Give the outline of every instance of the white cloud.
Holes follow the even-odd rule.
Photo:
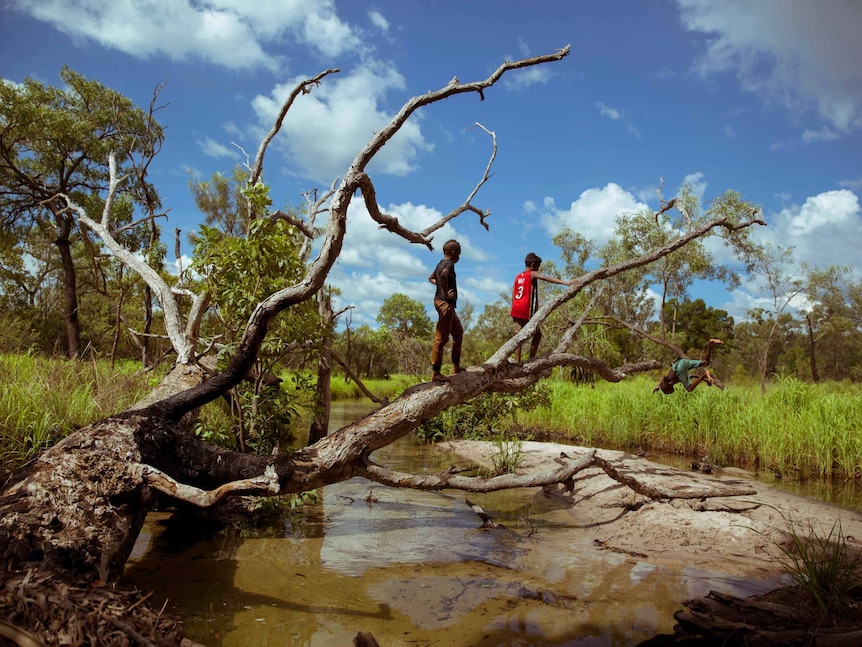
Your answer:
[[[704,76],[718,73],[735,72],[741,87],[767,101],[779,103],[798,113],[811,109],[830,127],[844,134],[862,127],[862,67],[857,62],[862,59],[862,13],[857,2],[850,0],[833,0],[829,2],[813,2],[809,0],[777,0],[754,2],[747,0],[677,0],[683,25],[687,30],[707,34],[706,49],[696,68]]]
[[[468,235],[457,232],[450,222],[436,232],[433,239],[434,251],[430,251],[424,246],[409,243],[382,229],[371,219],[363,202],[354,199],[349,209],[349,224],[341,255],[329,278],[329,283],[341,289],[341,295],[334,297],[334,305],[339,309],[349,305],[354,305],[353,320],[355,325],[367,324],[376,328],[375,317],[384,300],[395,293],[402,293],[425,304],[430,313],[432,288],[427,279],[436,264],[442,257],[442,244],[453,237],[462,245],[462,263],[486,263],[490,258],[483,250],[473,245]],[[421,231],[439,220],[444,215],[434,208],[410,203],[381,207],[381,211],[397,218],[402,225],[414,231]],[[463,278],[459,275],[459,301],[465,302],[483,303],[496,300],[500,286],[497,282],[472,280],[468,271]]]
[[[619,120],[622,116],[622,112],[616,109],[608,107],[608,106],[601,102],[596,102],[596,106],[598,107],[601,115],[608,117],[613,120]]]
[[[502,79],[503,86],[508,89],[515,90],[521,90],[537,84],[546,84],[552,79],[553,73],[544,66],[533,66],[507,72]]]
[[[825,127],[816,131],[808,129],[804,130],[802,136],[802,140],[807,143],[816,142],[824,142],[837,140],[841,137],[829,128]]]
[[[237,149],[232,148],[220,143],[210,137],[206,137],[202,140],[198,140],[197,144],[204,154],[210,157],[218,158],[221,157],[236,157]]]
[[[705,195],[708,184],[705,180],[703,172],[696,172],[691,174],[686,175],[683,180],[683,184],[690,184],[693,193],[701,202]]]
[[[859,228],[862,223],[862,216],[858,197],[850,190],[833,190],[811,197],[800,207],[795,206],[782,210],[775,218],[780,231],[785,230],[792,239],[805,240],[817,236],[817,247],[822,247],[824,241],[821,236],[828,235],[832,232],[845,232],[847,226],[859,233]],[[857,237],[851,242],[858,250],[858,243],[862,238]]]
[[[552,236],[558,233],[564,225],[600,245],[605,244],[615,229],[615,218],[622,214],[636,212],[648,206],[637,200],[634,195],[614,183],[609,183],[603,188],[594,188],[584,191],[576,201],[572,202],[568,209],[557,208],[554,198],[545,197],[542,213],[542,221]]]
[[[372,24],[380,30],[384,32],[388,32],[390,26],[388,21],[379,11],[375,10],[368,11],[368,16]]]
[[[840,187],[845,188],[852,190],[858,190],[862,189],[862,177],[854,179],[839,181],[838,184]]]
[[[320,0],[313,2],[270,0],[213,0],[203,3],[192,0],[172,0],[155,4],[130,0],[39,0],[14,0],[18,9],[76,39],[95,42],[107,48],[118,50],[136,58],[146,58],[159,55],[175,60],[201,60],[232,69],[267,68],[274,71],[283,69],[283,60],[266,48],[289,38],[314,48],[324,55],[333,57],[362,46],[354,30],[338,17],[333,0]]]
[[[614,121],[618,121],[624,119],[624,111],[610,107],[601,102],[596,102],[595,104],[601,115],[609,118]],[[628,120],[624,120],[626,131],[639,139],[641,138],[641,132]]]
[[[344,76],[331,75],[309,94],[300,96],[293,105],[274,143],[290,158],[293,172],[328,185],[334,177],[341,176],[355,156],[376,132],[389,122],[392,115],[381,106],[389,91],[406,89],[404,79],[395,69],[369,59],[359,68]],[[395,175],[405,175],[414,170],[419,153],[432,150],[433,146],[426,141],[421,131],[421,115],[416,115],[377,153],[371,168],[380,172]],[[284,101],[298,82],[305,79],[298,77],[286,83],[277,85],[268,96],[258,95],[251,103],[258,118],[260,135],[270,130]]]

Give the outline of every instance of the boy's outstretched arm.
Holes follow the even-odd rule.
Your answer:
[[[531,274],[532,278],[533,278],[555,284],[568,286],[574,283],[575,279],[568,281],[562,280],[555,277],[550,276],[534,272]]]

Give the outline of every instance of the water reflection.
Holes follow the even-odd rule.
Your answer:
[[[258,645],[349,646],[357,630],[370,631],[386,647],[430,644],[469,647],[488,645],[630,645],[658,633],[670,633],[681,601],[716,590],[745,595],[775,585],[732,578],[682,564],[677,568],[658,567],[628,555],[602,551],[587,539],[571,541],[575,520],[567,508],[532,489],[469,496],[507,528],[485,532],[461,494],[386,488],[360,478],[326,487],[319,501],[288,517],[280,527],[251,535],[239,530],[215,535],[166,515],[153,515],[125,580],[154,595],[151,603],[158,608],[166,600],[168,610],[183,617],[189,637],[205,645],[232,646]],[[461,460],[407,438],[374,454],[375,460],[396,470],[437,472]],[[334,407],[334,412],[351,420],[369,409]]]

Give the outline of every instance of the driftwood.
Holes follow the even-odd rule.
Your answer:
[[[659,635],[641,643],[638,647],[661,647],[667,645],[691,645],[706,646],[745,645],[769,647],[790,646],[843,647],[862,644],[862,621],[858,609],[862,602],[861,596],[856,603],[857,610],[852,615],[852,620],[825,616],[817,612],[797,588],[785,588],[763,595],[743,599],[713,591],[703,598],[686,602],[687,611],[679,611],[674,614],[677,624],[672,635]]]

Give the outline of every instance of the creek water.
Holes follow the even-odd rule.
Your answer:
[[[566,507],[532,488],[468,497],[493,515],[505,528],[485,531],[462,493],[393,489],[358,478],[323,488],[318,501],[296,510],[275,527],[253,532],[239,529],[216,534],[165,513],[151,514],[127,568],[124,583],[153,594],[149,602],[182,618],[188,637],[206,646],[350,646],[358,630],[371,632],[383,647],[439,645],[457,647],[492,646],[633,645],[658,633],[672,633],[673,615],[682,602],[714,590],[743,595],[767,591],[779,584],[731,577],[699,567],[657,567],[633,556],[604,551],[587,540],[571,540],[578,521]],[[464,461],[407,438],[374,454],[375,461],[398,470],[433,473]],[[333,405],[332,429],[357,418],[370,408],[352,402]]]

